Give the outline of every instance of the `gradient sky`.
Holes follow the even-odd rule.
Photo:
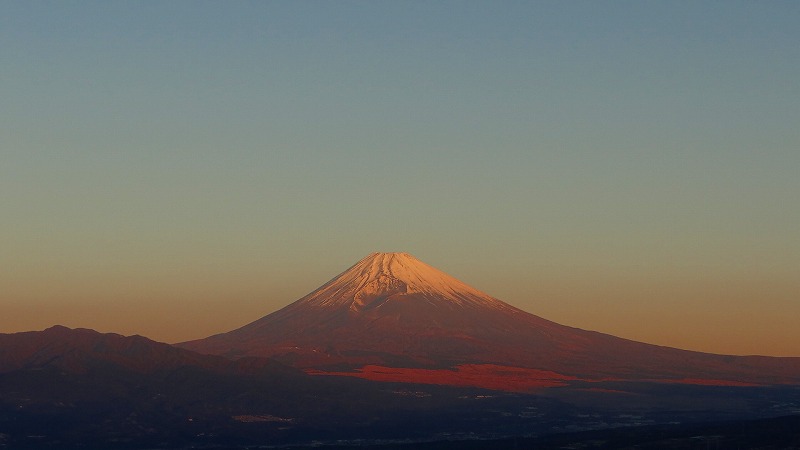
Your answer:
[[[273,311],[306,294],[372,251],[404,251],[504,301],[557,322],[647,342],[711,352],[800,356],[800,4],[794,1],[351,2],[25,1],[1,2],[0,8],[0,333],[41,329],[57,323],[177,342],[233,329]]]

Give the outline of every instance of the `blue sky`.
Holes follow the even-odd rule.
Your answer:
[[[799,317],[800,197],[800,4],[793,2],[90,2],[19,2],[3,2],[0,18],[0,215],[0,284],[8,286],[0,297],[14,312],[0,321],[0,332],[40,328],[56,322],[173,340],[200,337],[241,325],[298,298],[371,251],[405,251],[523,309],[563,323],[658,343],[723,352],[780,352],[800,355],[799,339],[786,317]],[[676,324],[686,327],[685,340],[674,337]]]

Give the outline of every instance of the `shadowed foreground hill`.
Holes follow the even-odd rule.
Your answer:
[[[611,450],[615,449],[638,450],[698,450],[721,449],[795,450],[800,448],[800,415],[757,420],[679,425],[667,425],[632,427],[610,430],[563,433],[542,437],[537,437],[458,441],[441,441],[426,443],[353,446],[329,446],[327,450],[512,450],[526,449],[547,450],[582,449]]]

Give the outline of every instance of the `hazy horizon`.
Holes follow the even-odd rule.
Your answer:
[[[800,356],[800,207],[800,83],[800,4],[793,2],[377,2],[10,2],[0,20],[2,79],[0,195],[0,333],[35,330],[58,324],[178,342],[231,330],[294,302],[373,251],[404,251],[494,297],[551,321],[650,343],[715,353]]]

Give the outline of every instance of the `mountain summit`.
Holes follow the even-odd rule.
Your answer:
[[[302,369],[328,373],[366,373],[378,366],[383,377],[391,370],[448,370],[447,375],[460,368],[493,367],[512,377],[531,376],[529,370],[545,372],[550,379],[607,380],[633,380],[722,384],[751,384],[800,383],[800,358],[743,357],[708,354],[652,345],[561,325],[521,310],[488,295],[425,263],[406,253],[372,253],[313,292],[285,307],[236,330],[179,345],[192,350],[231,357],[267,356]]]
[[[461,306],[476,306],[503,307],[503,303],[443,272],[426,264],[407,253],[372,253],[338,276],[304,298],[303,302],[308,305],[324,308],[338,308],[346,306],[349,310],[355,312],[377,308],[397,302],[411,301],[415,298],[424,298],[431,302],[449,302]]]

